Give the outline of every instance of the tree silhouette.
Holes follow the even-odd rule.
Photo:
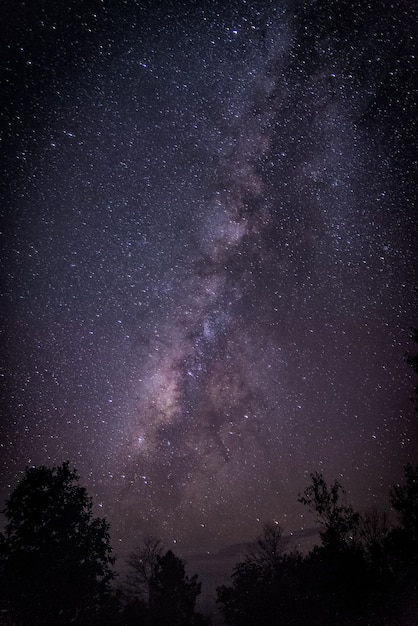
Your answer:
[[[400,525],[390,528],[387,514],[372,508],[360,515],[342,500],[345,492],[341,484],[336,480],[329,486],[320,472],[311,475],[312,482],[298,499],[315,513],[321,528],[321,546],[315,546],[306,556],[297,552],[289,553],[284,550],[286,544],[280,526],[265,523],[262,535],[255,540],[245,558],[234,567],[230,583],[217,588],[217,602],[226,626],[252,626],[257,623],[266,626],[352,626],[366,624],[370,626],[416,626],[418,611],[418,468],[408,464],[404,470],[404,481],[390,489],[391,505],[399,515]]]
[[[196,574],[190,577],[186,574],[184,561],[178,557],[170,550],[163,554],[162,541],[154,537],[149,537],[129,556],[128,561],[130,568],[125,587],[125,594],[126,602],[124,612],[125,624],[140,624],[148,626],[188,626],[207,623],[200,614],[195,612],[196,600],[201,591],[201,585]]]
[[[246,563],[260,569],[266,575],[268,571],[274,574],[283,558],[283,554],[286,548],[288,542],[283,535],[283,530],[279,524],[267,522],[263,526],[262,534],[258,536],[253,545],[246,555]]]
[[[227,626],[236,626],[240,625],[245,626],[256,623],[256,618],[262,619],[266,617],[263,614],[265,610],[265,599],[264,597],[265,587],[258,568],[255,563],[244,561],[235,565],[232,575],[231,585],[223,585],[217,588],[217,602],[220,608],[220,611]]]
[[[128,595],[131,599],[135,598],[146,605],[149,609],[153,604],[153,594],[155,586],[155,580],[157,571],[158,559],[163,553],[163,546],[161,538],[150,536],[144,539],[143,543],[136,548],[128,557],[128,564],[130,569],[128,573],[125,588]]]
[[[404,468],[405,484],[393,486],[390,493],[391,504],[400,517],[403,530],[407,533],[411,541],[418,542],[418,467],[414,468],[409,462]]]
[[[320,535],[322,545],[311,552],[307,559],[306,565],[311,571],[311,580],[309,594],[312,598],[321,598],[322,602],[318,606],[318,619],[321,614],[324,622],[347,623],[355,623],[360,616],[368,613],[370,603],[375,591],[375,569],[368,558],[365,547],[366,539],[362,536],[360,515],[342,501],[346,492],[337,479],[329,486],[321,473],[316,472],[310,475],[312,482],[297,499],[316,514],[317,520],[321,526]]]
[[[370,565],[371,576],[375,582],[375,587],[381,589],[386,588],[389,584],[389,567],[387,547],[387,543],[390,530],[389,523],[389,518],[387,512],[381,512],[374,506],[369,509],[360,515],[359,524],[359,540],[364,551],[364,556]]]
[[[411,366],[415,373],[418,374],[418,354],[416,351],[415,353],[407,352],[405,355],[405,360],[407,364]],[[418,345],[418,328],[411,327],[411,336],[414,343]],[[415,385],[415,391],[416,397],[414,400],[416,409],[418,412],[418,385]]]
[[[284,623],[290,624],[290,615],[297,616],[301,608],[300,579],[302,557],[298,552],[284,553],[288,542],[283,536],[283,529],[277,524],[265,523],[261,535],[256,539],[247,553],[244,561],[237,564],[234,569],[232,576],[232,585],[228,586],[224,585],[217,589],[217,601],[226,624],[230,626],[251,626],[255,624],[262,624],[266,626]]]
[[[359,522],[359,532],[361,540],[368,554],[373,553],[377,545],[381,547],[389,532],[389,525],[388,514],[385,512],[379,512],[376,506],[372,506],[372,507],[360,515]]]
[[[347,506],[341,503],[341,498],[345,492],[342,486],[336,479],[331,486],[328,486],[322,474],[315,471],[311,476],[312,483],[305,490],[303,495],[298,498],[299,502],[307,506],[311,511],[316,513],[318,521],[322,527],[320,534],[321,539],[324,546],[334,550],[339,550],[347,548],[353,541],[354,537],[358,530],[359,518],[359,514],[354,512],[351,505]]]
[[[163,626],[173,625],[186,626],[193,623],[196,600],[201,591],[201,584],[197,579],[197,574],[190,577],[186,575],[184,561],[176,556],[169,550],[162,556],[158,556],[152,595],[152,604],[150,609],[154,619],[154,623]]]
[[[1,539],[1,569],[3,604],[3,612],[9,616],[11,621],[21,625],[50,624],[93,624],[99,611],[109,596],[109,584],[114,576],[111,566],[114,562],[109,541],[109,527],[106,520],[92,516],[92,501],[84,488],[78,485],[78,476],[76,470],[70,470],[69,463],[65,462],[61,466],[50,468],[43,466],[27,468],[23,478],[11,495],[4,510],[7,521],[5,532]]]

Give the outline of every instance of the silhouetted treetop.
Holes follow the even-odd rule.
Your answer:
[[[7,521],[2,543],[2,572],[5,610],[19,624],[85,624],[90,623],[109,592],[109,584],[114,576],[109,534],[109,525],[104,519],[92,517],[92,501],[85,489],[78,484],[78,474],[65,462],[61,466],[50,468],[43,466],[27,468],[23,478],[7,501],[4,511]]]
[[[416,374],[418,374],[418,352],[413,353],[408,351],[405,355],[405,360],[407,364],[411,366]],[[418,346],[418,328],[411,327],[411,337],[414,343]],[[416,409],[418,412],[418,384],[415,387],[415,392],[416,396],[415,401]]]
[[[414,467],[409,462],[404,468],[404,472],[405,480],[404,484],[399,484],[392,487],[390,494],[391,504],[400,516],[403,529],[408,532],[413,540],[418,540],[418,467]]]
[[[153,604],[153,594],[157,572],[158,558],[162,556],[163,552],[163,544],[161,538],[150,536],[145,538],[141,544],[129,555],[128,559],[129,571],[127,577],[125,586],[127,595],[136,598],[145,603],[148,607]]]
[[[336,549],[340,549],[348,546],[353,538],[353,533],[357,532],[359,520],[359,514],[354,512],[353,508],[342,503],[341,499],[345,492],[341,484],[336,479],[329,487],[321,473],[316,472],[311,474],[312,483],[305,490],[303,495],[299,495],[298,501],[307,506],[312,512],[316,513],[317,519],[323,528],[320,534],[324,547],[331,547]]]
[[[252,546],[246,555],[246,562],[254,565],[264,570],[274,570],[282,560],[288,541],[284,536],[282,527],[278,524],[267,522],[263,524],[263,531],[256,539]]]
[[[155,537],[147,537],[128,558],[130,568],[125,586],[125,607],[124,612],[125,624],[142,624],[146,626],[193,626],[207,623],[200,614],[195,611],[196,600],[201,591],[201,585],[196,574],[190,577],[186,574],[185,563],[170,550],[163,552],[163,545],[161,540]]]

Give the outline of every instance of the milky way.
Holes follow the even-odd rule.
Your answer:
[[[313,524],[296,500],[314,470],[343,482],[357,507],[386,506],[388,489],[417,450],[417,426],[410,400],[414,385],[403,357],[410,346],[409,327],[417,324],[417,274],[414,166],[415,16],[411,2],[399,2],[395,8],[380,2],[232,2],[228,8],[213,2],[190,3],[80,2],[72,1],[62,10],[45,1],[36,11],[20,2],[11,5],[3,39],[3,227],[3,335],[2,492],[6,497],[27,464],[57,464],[68,458],[77,467],[98,508],[112,523],[112,540],[126,550],[144,533],[158,534],[181,550],[211,549],[251,537],[265,519],[278,519],[289,533]]]

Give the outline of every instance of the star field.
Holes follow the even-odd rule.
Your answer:
[[[121,552],[129,550],[141,534],[153,532],[183,552],[215,549],[253,537],[265,519],[277,519],[288,533],[308,528],[313,523],[296,499],[314,470],[342,481],[355,507],[386,506],[389,486],[400,478],[403,464],[416,461],[417,423],[410,400],[414,384],[403,354],[410,349],[409,328],[417,325],[417,216],[415,203],[416,9],[406,0],[391,6],[384,2],[233,1],[228,8],[217,2],[72,2],[58,8],[54,3],[7,3],[2,48],[2,317],[1,493],[6,498],[27,464],[58,464],[67,459],[75,465],[101,513],[111,522],[112,540]]]

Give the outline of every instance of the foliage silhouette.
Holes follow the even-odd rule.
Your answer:
[[[13,622],[23,625],[30,624],[94,624],[100,610],[110,598],[110,583],[114,576],[109,535],[109,525],[104,519],[92,517],[92,501],[84,488],[78,485],[78,476],[75,470],[70,470],[69,463],[65,462],[59,467],[48,468],[43,466],[27,468],[23,478],[11,495],[4,510],[7,521],[5,532],[1,539],[2,611]]]
[[[145,538],[142,544],[137,547],[135,551],[130,554],[128,558],[129,571],[125,585],[125,593],[131,601],[134,598],[149,608],[154,605],[153,595],[155,588],[155,582],[157,573],[158,559],[163,553],[163,546],[161,538],[150,536]]]
[[[168,550],[165,555],[157,557],[157,565],[153,593],[153,602],[151,608],[156,624],[164,625],[169,624],[184,625],[192,623],[196,600],[201,591],[201,584],[197,579],[197,574],[190,577],[186,575],[184,562],[179,558],[175,556],[171,550]]]
[[[416,626],[418,611],[418,541],[417,532],[418,510],[418,469],[409,464],[405,467],[404,482],[392,488],[390,494],[392,506],[399,513],[401,525],[390,529],[387,514],[372,509],[361,515],[340,500],[346,492],[337,480],[329,486],[321,473],[311,474],[312,482],[298,499],[314,512],[321,527],[321,545],[315,547],[309,554],[285,553],[281,529],[277,529],[277,542],[271,539],[272,524],[264,525],[264,535],[257,540],[245,560],[234,567],[230,585],[224,585],[217,590],[217,602],[226,626],[249,626],[255,624],[266,626],[350,626],[367,624],[371,626]]]
[[[184,561],[178,557],[170,550],[163,554],[162,543],[160,539],[153,537],[149,537],[130,555],[128,562],[130,567],[125,588],[126,605],[124,610],[125,624],[141,624],[149,626],[183,626],[202,625],[208,622],[195,609],[196,600],[201,591],[201,585],[196,574],[190,577],[186,574]]]
[[[249,551],[246,556],[246,563],[254,566],[265,573],[270,571],[273,575],[283,558],[283,554],[288,542],[283,535],[283,529],[279,524],[267,522],[263,526],[262,534],[258,537]]]
[[[381,550],[389,532],[389,520],[387,512],[381,512],[374,506],[359,516],[359,536],[365,551],[372,557],[375,552]]]
[[[342,486],[337,480],[329,487],[321,473],[316,472],[311,475],[312,484],[305,489],[303,495],[298,498],[299,502],[307,506],[311,511],[316,513],[317,519],[322,527],[320,535],[323,546],[338,551],[343,550],[353,544],[353,540],[358,531],[359,519],[359,514],[354,512],[351,506],[347,506],[340,501],[345,492]]]
[[[390,494],[390,498],[392,506],[399,515],[401,520],[402,529],[407,533],[411,542],[418,542],[418,467],[414,468],[409,462],[404,468],[404,473],[405,483],[402,485],[396,485],[392,487]]]
[[[245,560],[235,566],[232,576],[232,586],[223,585],[217,589],[217,601],[225,622],[228,626],[262,624],[266,626],[276,624],[278,619],[286,617],[289,625],[291,616],[297,614],[301,606],[300,589],[300,580],[296,575],[303,559],[299,552],[285,553],[287,542],[284,538],[282,528],[277,524],[266,523],[263,527],[263,532],[255,541],[245,556]]]
[[[418,374],[418,352],[413,353],[408,351],[405,355],[405,360],[407,364],[411,366],[415,373]],[[411,337],[414,342],[418,347],[418,328],[411,327]],[[416,385],[415,390],[416,398],[412,401],[414,401],[416,410],[418,411],[418,385]]]

